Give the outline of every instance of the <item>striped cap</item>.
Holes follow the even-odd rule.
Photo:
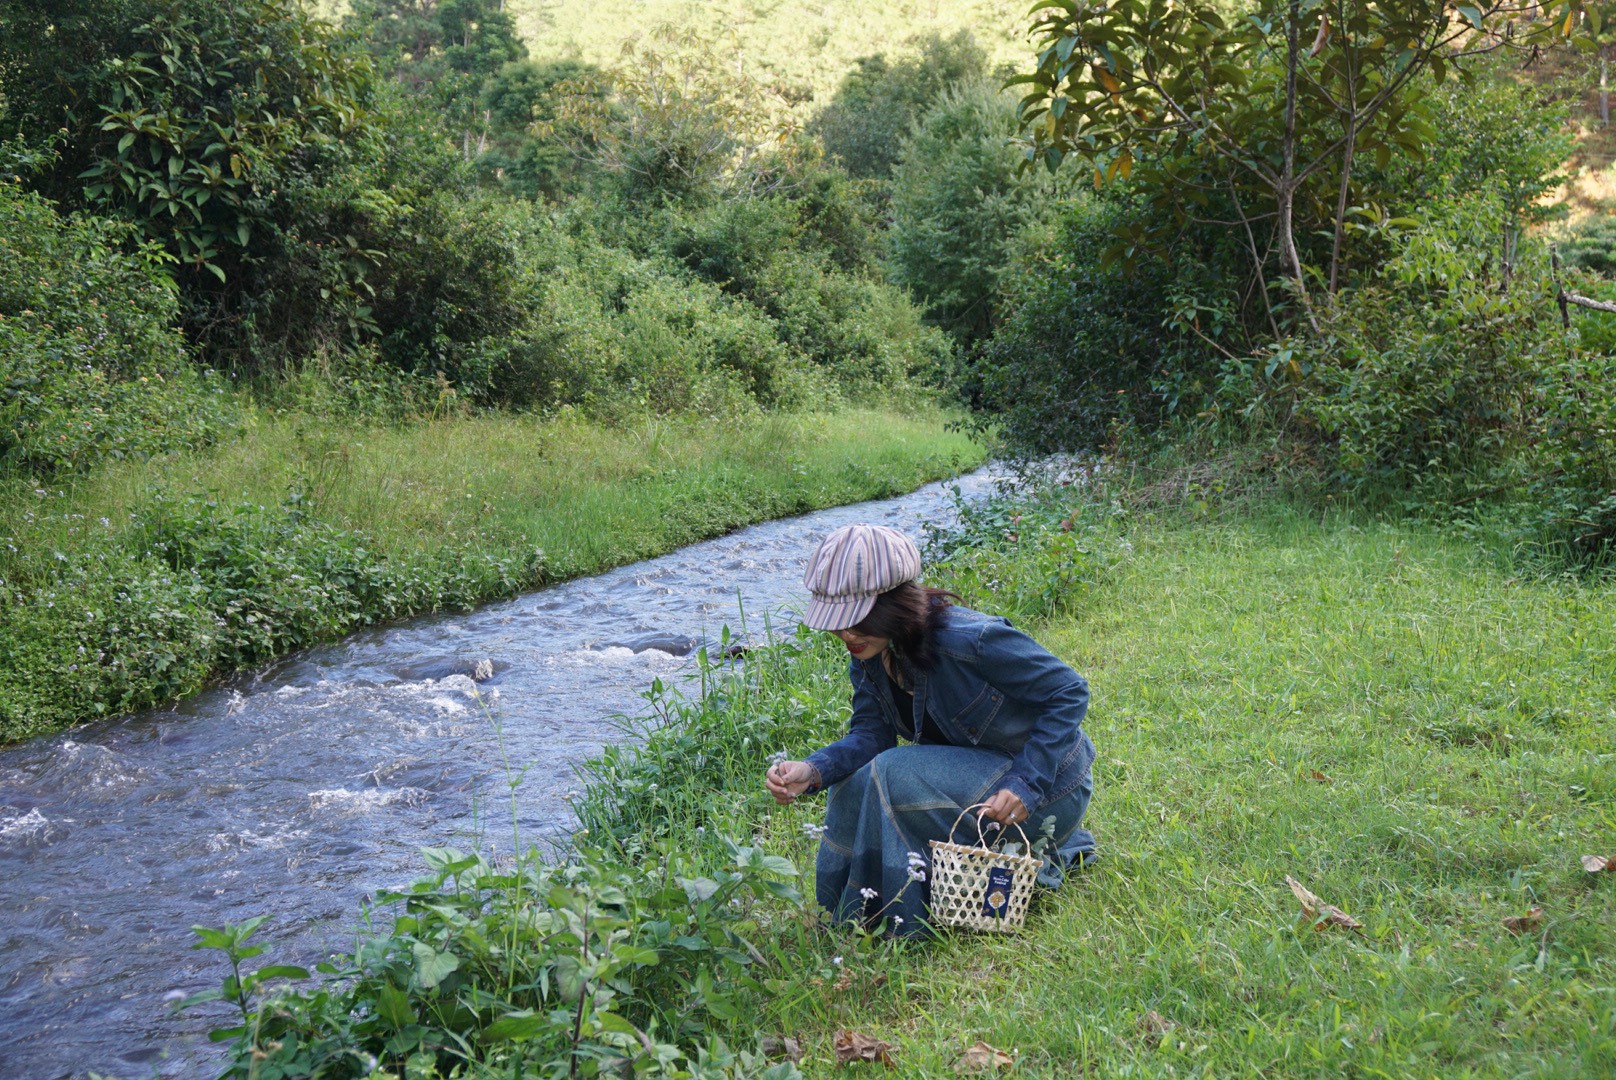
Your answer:
[[[920,576],[921,556],[914,543],[900,531],[885,526],[854,524],[838,528],[823,539],[809,560],[803,579],[811,598],[803,621],[814,630],[839,630],[854,626],[869,614],[878,595]]]

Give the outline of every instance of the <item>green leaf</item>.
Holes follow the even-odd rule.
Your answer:
[[[450,974],[460,967],[460,959],[452,953],[436,951],[426,943],[418,942],[413,945],[412,950],[416,965],[416,977],[420,985],[426,989],[434,989]]]
[[[376,1013],[394,1029],[399,1029],[416,1021],[416,1015],[407,991],[385,982],[376,993]]]
[[[137,136],[135,132],[129,132],[122,136],[119,141],[117,147],[117,151],[119,155],[124,154],[135,141]]]
[[[531,1010],[522,1010],[502,1017],[486,1028],[482,1035],[486,1041],[519,1041],[534,1038],[550,1030],[551,1024],[547,1016],[535,1013]]]
[[[255,974],[260,979],[280,978],[301,980],[310,978],[310,973],[304,968],[291,965],[271,965],[259,969]]]
[[[689,900],[693,904],[703,902],[712,898],[718,891],[720,887],[716,881],[704,877],[695,879],[679,878],[680,883],[684,889]]]
[[[1470,5],[1458,5],[1455,10],[1469,22],[1474,29],[1481,31],[1484,27],[1482,14],[1477,7]]]
[[[214,274],[221,283],[226,282],[226,274],[222,269],[212,262],[206,262],[201,264],[209,271]]]

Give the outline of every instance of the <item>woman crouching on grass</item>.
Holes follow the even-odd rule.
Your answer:
[[[1054,847],[1039,876],[1045,884],[1059,884],[1063,868],[1093,855],[1094,839],[1081,825],[1091,794],[1092,743],[1081,726],[1089,698],[1086,680],[1006,620],[953,605],[953,594],[916,583],[922,566],[917,546],[899,531],[860,523],[839,528],[823,540],[809,561],[804,580],[810,595],[805,624],[837,635],[851,653],[852,713],[848,735],[802,760],[775,763],[766,773],[767,790],[782,804],[826,787],[831,790],[816,868],[817,899],[839,921],[879,922],[901,934],[920,932],[927,920],[925,869],[932,839],[945,840],[963,808],[984,803],[980,816],[1002,825],[1019,824],[1031,838],[1053,816]],[[961,827],[956,842],[976,844],[977,826]]]

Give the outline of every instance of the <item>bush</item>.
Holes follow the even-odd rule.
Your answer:
[[[323,988],[260,996],[262,981],[309,976],[303,969],[271,964],[249,972],[241,963],[263,950],[245,943],[264,919],[218,929],[196,928],[200,946],[223,951],[234,973],[222,988],[187,998],[188,1006],[222,999],[238,1009],[228,1025],[215,1029],[213,1038],[233,1041],[227,1077],[507,1076],[730,1075],[785,1080],[802,1076],[791,1063],[769,1064],[757,1033],[743,1028],[743,1011],[762,997],[765,966],[787,958],[778,927],[765,927],[757,911],[770,899],[797,900],[795,865],[756,846],[664,842],[639,865],[614,860],[587,846],[559,866],[530,851],[508,866],[446,847],[422,851],[433,876],[377,898],[395,914],[389,932],[368,938],[355,952],[321,965]]]
[[[900,145],[911,126],[953,86],[982,79],[987,73],[987,54],[966,30],[945,39],[935,33],[915,40],[916,53],[891,63],[880,54],[859,59],[856,68],[846,76],[829,105],[816,116],[808,129],[822,140],[826,152],[856,178],[885,179],[901,156]]]
[[[1587,270],[1607,278],[1616,277],[1616,217],[1605,214],[1598,214],[1589,217],[1570,231],[1559,245],[1560,255],[1568,267]]]
[[[152,244],[131,244],[129,227],[89,218],[59,216],[47,201],[0,179],[0,263],[8,270],[0,281],[0,469],[19,469],[41,476],[63,469],[84,469],[101,460],[201,446],[214,440],[232,423],[234,409],[218,380],[199,375],[189,364],[180,335],[173,327],[178,305],[160,253]]]
[[[1032,455],[1104,445],[1118,423],[1150,431],[1172,416],[1193,411],[1211,390],[1214,367],[1211,350],[1174,319],[1174,299],[1198,289],[1214,293],[1221,281],[1215,248],[1204,263],[1189,242],[1181,246],[1173,260],[1142,260],[1132,268],[1119,261],[1108,265],[1102,256],[1118,223],[1131,211],[1125,202],[1084,198],[1068,206],[1059,222],[1028,234],[1005,275],[1003,324],[983,347],[977,369],[981,379],[982,427],[998,427],[1011,450]]]
[[[1012,238],[1028,225],[1052,213],[1063,198],[1063,185],[1043,170],[1022,171],[1023,156],[1009,141],[1020,131],[1014,99],[983,80],[950,88],[903,141],[902,159],[892,170],[891,224],[888,239],[887,266],[891,279],[919,296],[931,318],[967,346],[984,338],[996,323],[997,296]]]
[[[1466,307],[1443,300],[1420,305],[1406,294],[1370,288],[1357,291],[1328,324],[1323,340],[1286,343],[1295,349],[1274,372],[1282,381],[1298,380],[1297,415],[1325,436],[1337,480],[1356,490],[1421,491],[1421,500],[1450,498],[1467,476],[1486,477],[1516,448],[1532,405],[1534,370],[1555,345],[1555,335],[1542,325],[1541,297],[1497,298]]]

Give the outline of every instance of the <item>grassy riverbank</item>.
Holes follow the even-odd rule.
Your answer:
[[[1123,530],[1134,549],[1113,580],[1076,611],[1038,626],[1039,637],[1091,678],[1095,696],[1089,726],[1100,751],[1091,821],[1107,857],[1062,892],[1042,897],[1028,933],[1016,940],[962,939],[858,971],[847,994],[798,999],[778,1023],[805,1036],[823,1063],[838,1025],[892,1040],[911,1075],[949,1075],[961,1049],[977,1037],[1016,1053],[1037,1074],[1485,1076],[1610,1074],[1616,1063],[1616,874],[1588,874],[1581,855],[1616,855],[1616,595],[1607,583],[1516,578],[1460,545],[1419,529],[1341,520],[1321,524],[1275,506],[1233,521],[1132,523]],[[1363,923],[1361,933],[1312,928],[1284,880],[1287,874]]]
[[[328,421],[250,413],[242,437],[207,452],[113,465],[75,483],[16,483],[0,495],[0,742],[27,737],[100,714],[143,707],[188,694],[220,672],[376,622],[478,602],[651,556],[750,523],[836,504],[893,495],[979,463],[984,451],[963,436],[944,431],[941,414],[847,410],[833,414],[752,416],[745,421],[647,420],[615,428],[566,417],[549,420],[498,414],[366,431]]]
[[[643,749],[614,749],[588,769],[578,861],[568,870],[435,861],[437,879],[394,901],[405,916],[346,970],[363,975],[340,996],[285,999],[256,1018],[266,1036],[304,1047],[423,1047],[439,1063],[472,1061],[471,1075],[509,1075],[515,1056],[545,1068],[583,1057],[719,1061],[756,1075],[762,1061],[739,1056],[766,1036],[797,1039],[806,1075],[834,1075],[834,1034],[844,1027],[888,1042],[903,1075],[950,1077],[963,1049],[980,1038],[1016,1056],[1024,1075],[1601,1075],[1616,1067],[1616,874],[1585,872],[1582,855],[1616,855],[1616,785],[1609,777],[1616,717],[1616,598],[1607,582],[1515,576],[1492,560],[1423,528],[1311,516],[1274,501],[1231,512],[1121,512],[1105,498],[1086,506],[1001,507],[979,516],[945,579],[981,608],[1012,606],[1039,637],[1092,679],[1090,727],[1100,751],[1091,820],[1105,857],[1058,893],[1040,895],[1025,933],[1009,939],[963,937],[913,949],[822,926],[787,883],[808,885],[820,800],[775,809],[756,782],[771,752],[806,750],[844,725],[845,657],[820,635],[753,654],[737,669],[709,663],[691,685],[657,693]],[[1284,881],[1287,874],[1361,923],[1361,930],[1315,929]],[[407,992],[414,1028],[345,1020]],[[425,962],[448,955],[458,967],[440,982]],[[447,903],[483,914],[457,924],[440,913]],[[546,929],[572,927],[561,947]]]

